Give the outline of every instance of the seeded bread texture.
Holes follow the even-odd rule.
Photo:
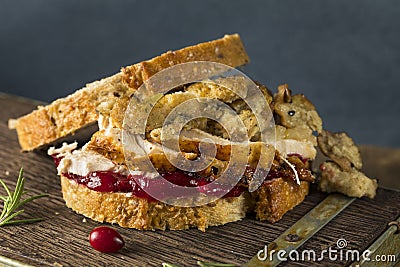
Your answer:
[[[158,72],[166,68],[182,63],[197,61],[212,61],[228,65],[234,67],[243,65],[249,63],[249,58],[246,52],[238,34],[233,34],[231,35],[225,35],[223,38],[208,42],[202,43],[197,45],[184,48],[177,51],[169,51],[148,61],[145,61],[122,69],[125,80],[129,86],[136,89],[139,88],[142,83]]]
[[[14,127],[17,131],[19,142],[22,150],[29,151],[38,148],[43,145],[51,143],[80,129],[95,123],[98,119],[98,115],[96,109],[97,105],[105,101],[128,93],[130,89],[122,83],[122,74],[119,73],[108,78],[88,84],[87,86],[64,98],[58,99],[46,106],[39,106],[38,109],[16,120]]]
[[[18,119],[11,124],[17,131],[18,137],[22,150],[26,151],[30,151],[55,141],[68,135],[73,133],[78,130],[96,122],[98,118],[97,110],[104,103],[111,106],[105,108],[111,110],[114,103],[118,103],[119,98],[125,99],[145,81],[159,71],[176,64],[193,61],[210,61],[222,63],[234,67],[240,66],[250,62],[245,50],[238,34],[226,35],[223,38],[188,47],[174,52],[168,52],[149,60],[124,68],[118,73],[110,77],[91,83],[67,97],[59,99],[46,106],[40,106],[34,111]]]
[[[124,193],[117,193],[99,192],[91,190],[84,186],[76,183],[61,175],[61,182],[63,197],[67,206],[76,212],[96,221],[117,224],[123,227],[139,229],[140,230],[168,229],[173,230],[181,230],[195,227],[202,231],[211,226],[220,225],[240,220],[244,218],[251,204],[248,193],[244,193],[238,197],[226,198],[220,199],[210,204],[199,207],[178,207],[172,206],[159,202],[150,202],[145,199],[132,196],[128,196]]]
[[[302,181],[300,186],[280,178],[270,181],[268,186],[264,186],[251,196],[246,192],[239,197],[223,198],[207,205],[196,207],[177,207],[158,202],[150,202],[145,199],[121,193],[97,192],[75,182],[61,175],[61,182],[63,197],[67,206],[76,212],[96,221],[117,224],[123,227],[145,230],[165,229],[180,230],[194,228],[204,231],[210,226],[216,226],[240,220],[246,217],[246,213],[255,211],[258,219],[276,222],[287,212],[303,201],[308,192],[309,182]]]

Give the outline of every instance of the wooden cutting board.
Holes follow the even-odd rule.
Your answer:
[[[237,222],[218,227],[211,227],[204,233],[195,229],[183,231],[141,231],[113,226],[125,239],[126,245],[118,254],[101,254],[90,247],[88,237],[91,230],[100,224],[75,213],[66,207],[61,195],[60,182],[51,159],[43,153],[21,153],[15,132],[8,129],[7,122],[9,118],[15,118],[32,110],[39,102],[0,93],[0,176],[9,187],[14,187],[20,167],[25,169],[26,187],[30,195],[47,192],[49,196],[27,204],[22,218],[43,217],[44,221],[32,224],[4,227],[0,228],[0,254],[2,261],[17,262],[37,266],[160,266],[164,262],[174,263],[180,266],[195,266],[197,260],[230,263],[240,265],[245,263],[267,244],[272,241],[327,196],[313,188],[304,202],[288,213],[277,223],[260,222],[251,217]],[[400,216],[400,192],[379,188],[375,200],[364,198],[355,201],[301,247],[302,250],[311,249],[318,251],[334,246],[339,238],[347,239],[349,249],[365,250],[380,235],[387,229],[387,224]],[[361,148],[366,172],[375,177],[387,180],[398,187],[400,182],[400,150],[362,146]],[[345,261],[331,261],[327,259],[321,262],[312,262],[312,266],[345,266]],[[310,262],[300,261],[298,262],[286,262],[281,266],[310,266]],[[6,193],[0,189],[0,195]]]

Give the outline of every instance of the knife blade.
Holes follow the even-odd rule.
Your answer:
[[[272,251],[276,252],[283,249],[287,255],[290,251],[295,250],[305,243],[310,238],[321,229],[338,214],[351,204],[356,199],[339,194],[332,194],[328,196],[315,207],[294,224],[275,240],[258,251],[257,255],[253,256],[250,261],[245,264],[246,267],[271,267],[276,266],[281,263],[277,253],[271,253]]]

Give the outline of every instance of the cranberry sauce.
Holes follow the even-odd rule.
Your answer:
[[[146,199],[149,201],[157,201],[147,193],[143,188],[160,188],[171,187],[171,183],[174,185],[186,187],[198,187],[199,192],[209,195],[216,195],[223,191],[226,185],[215,183],[218,186],[206,186],[213,181],[211,177],[199,177],[197,174],[180,171],[161,173],[162,179],[156,178],[152,179],[139,175],[134,176],[130,175],[126,176],[121,174],[109,171],[100,171],[96,172],[92,172],[85,176],[82,176],[70,173],[63,173],[64,176],[78,183],[87,187],[92,190],[100,192],[113,192],[130,193],[137,197]],[[246,190],[248,181],[251,181],[255,170],[248,167],[245,171],[242,181],[233,187],[224,197],[238,197]],[[265,183],[277,178],[289,179],[294,181],[295,178],[292,170],[278,166],[272,166],[265,178]],[[51,155],[56,166],[58,166],[62,158],[55,155]],[[302,158],[300,155],[294,154],[290,156],[298,156],[304,163],[309,159]],[[164,193],[161,191],[156,194],[162,197]],[[178,197],[183,195],[172,196],[170,195],[164,197]]]
[[[56,167],[57,168],[59,166],[60,162],[61,161],[63,157],[58,157],[59,154],[55,154],[51,155],[51,156]]]
[[[143,198],[149,201],[157,201],[145,192],[142,188],[150,187],[157,188],[163,188],[171,185],[165,181],[165,180],[175,185],[187,187],[193,187],[204,186],[212,181],[207,178],[199,178],[196,174],[179,171],[163,173],[160,175],[165,179],[150,179],[143,176],[125,176],[118,173],[107,171],[91,172],[87,176],[82,176],[70,173],[62,173],[65,177],[87,187],[92,190],[100,192],[111,192],[132,193],[135,197]],[[237,185],[229,191],[224,197],[239,197],[245,190],[245,186]],[[205,187],[199,191],[207,194],[218,193],[218,190]],[[52,158],[57,168],[63,157],[57,157],[57,154],[53,154]],[[162,196],[164,192],[159,192],[158,195]],[[220,190],[224,187],[221,185]]]
[[[146,199],[149,201],[156,201],[141,188],[164,188],[165,186],[172,187],[167,181],[175,185],[187,187],[194,187],[206,185],[210,183],[208,180],[191,175],[181,171],[162,173],[161,176],[165,179],[156,178],[150,179],[146,177],[138,175],[130,175],[126,176],[110,171],[101,171],[97,172],[92,172],[85,176],[68,173],[63,173],[63,175],[71,180],[73,180],[79,184],[84,185],[92,190],[100,192],[112,192],[131,193],[137,197]],[[224,197],[238,197],[245,189],[245,187],[237,185],[227,193]],[[203,189],[199,188],[200,192],[208,194],[217,193],[216,189],[210,190],[206,187],[203,187]],[[163,196],[163,192],[159,191],[157,195]],[[180,196],[171,196],[175,198]],[[167,195],[164,197],[172,197]],[[222,190],[223,186],[219,188]]]

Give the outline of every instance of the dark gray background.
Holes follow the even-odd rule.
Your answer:
[[[250,77],[263,83],[273,90],[281,83],[288,83],[292,91],[305,93],[317,107],[324,121],[325,128],[335,131],[346,130],[358,143],[400,147],[400,127],[399,123],[400,107],[400,1],[368,1],[364,0],[338,1],[141,1],[116,0],[112,1],[50,0],[1,0],[0,5],[0,91],[46,101],[50,101],[68,94],[81,87],[86,83],[115,73],[123,66],[147,59],[166,51],[221,37],[226,33],[239,32],[252,61],[244,70]]]

